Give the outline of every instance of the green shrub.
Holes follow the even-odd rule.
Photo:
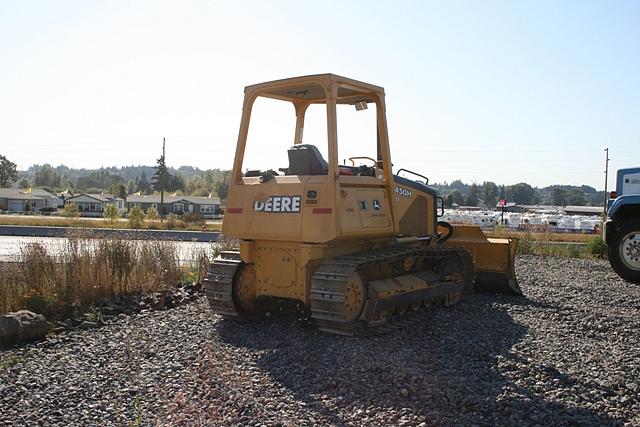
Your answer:
[[[182,215],[182,221],[187,224],[193,225],[204,226],[205,224],[205,219],[201,214],[197,213],[186,213]]]
[[[58,301],[56,294],[48,295],[43,295],[34,290],[31,290],[24,295],[24,306],[29,310],[43,315],[47,318],[53,318],[57,312],[56,308]]]
[[[184,228],[184,223],[175,213],[171,213],[168,217],[166,225],[169,230],[175,229],[178,228]]]
[[[139,206],[135,206],[129,211],[128,218],[129,228],[136,229],[144,228],[145,218],[144,212]]]
[[[105,209],[103,215],[106,221],[112,224],[117,221],[120,216],[120,214],[117,208],[114,204],[108,204]]]
[[[534,245],[532,241],[531,235],[528,233],[523,236],[523,237],[519,239],[517,250],[519,255],[520,254],[525,255],[529,254],[533,254],[535,253],[534,249]]]
[[[73,203],[69,203],[67,204],[66,204],[62,211],[62,215],[65,217],[72,218],[78,218],[80,215],[79,209],[77,205]]]
[[[584,248],[580,245],[573,244],[569,244],[567,247],[567,256],[573,258],[582,258],[584,253]]]
[[[588,240],[587,245],[587,249],[590,254],[595,258],[602,259],[606,259],[607,257],[608,249],[606,244],[603,240],[601,236],[594,236]]]
[[[147,210],[147,212],[146,216],[148,220],[150,220],[154,221],[159,219],[159,216],[158,212],[155,208],[151,207]]]

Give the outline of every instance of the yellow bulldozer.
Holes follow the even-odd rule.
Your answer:
[[[321,331],[355,336],[383,331],[420,312],[424,306],[434,304],[453,305],[464,295],[478,290],[521,294],[514,272],[516,240],[487,238],[479,227],[450,224],[438,221],[443,212],[443,202],[423,175],[404,169],[393,172],[387,126],[384,88],[332,74],[320,74],[273,81],[246,87],[241,122],[232,173],[230,178],[223,225],[223,236],[239,240],[239,251],[224,251],[211,265],[205,279],[207,297],[213,312],[228,317],[250,318],[275,301],[292,301],[305,311]],[[259,140],[273,153],[281,151],[288,164],[280,169],[251,169],[245,163],[252,111],[257,101],[263,99],[290,106],[291,137],[280,150],[274,141]],[[351,112],[369,110],[373,129],[367,132],[369,142],[359,137],[357,144],[339,140],[340,111],[347,107]],[[309,144],[303,137],[305,118],[310,108],[322,119],[319,144]],[[372,150],[340,160],[340,154],[354,147],[361,147],[363,142],[370,144]]]

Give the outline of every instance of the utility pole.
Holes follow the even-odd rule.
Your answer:
[[[605,168],[604,175],[605,173],[604,195],[604,210],[605,214],[607,213],[608,209],[608,193],[607,189],[608,181],[608,173],[609,155],[609,151],[608,147],[604,149],[605,153]]]
[[[164,215],[164,193],[166,181],[166,174],[164,170],[164,169],[161,171],[162,175],[160,178],[161,180],[161,193],[160,214],[161,222],[163,221]],[[162,161],[164,165],[166,165],[165,152],[165,137],[163,137],[162,157]],[[606,192],[606,187],[605,190]]]

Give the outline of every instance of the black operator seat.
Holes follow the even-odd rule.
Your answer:
[[[328,175],[328,164],[321,154],[316,146],[309,144],[297,144],[288,149],[289,169],[288,167],[287,174],[292,175]]]

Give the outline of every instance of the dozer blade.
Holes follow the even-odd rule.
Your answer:
[[[522,294],[515,275],[514,264],[518,240],[513,238],[487,238],[479,227],[466,225],[453,225],[453,234],[443,245],[461,247],[466,249],[472,254],[476,271],[475,290],[481,292],[491,292],[509,294]]]

